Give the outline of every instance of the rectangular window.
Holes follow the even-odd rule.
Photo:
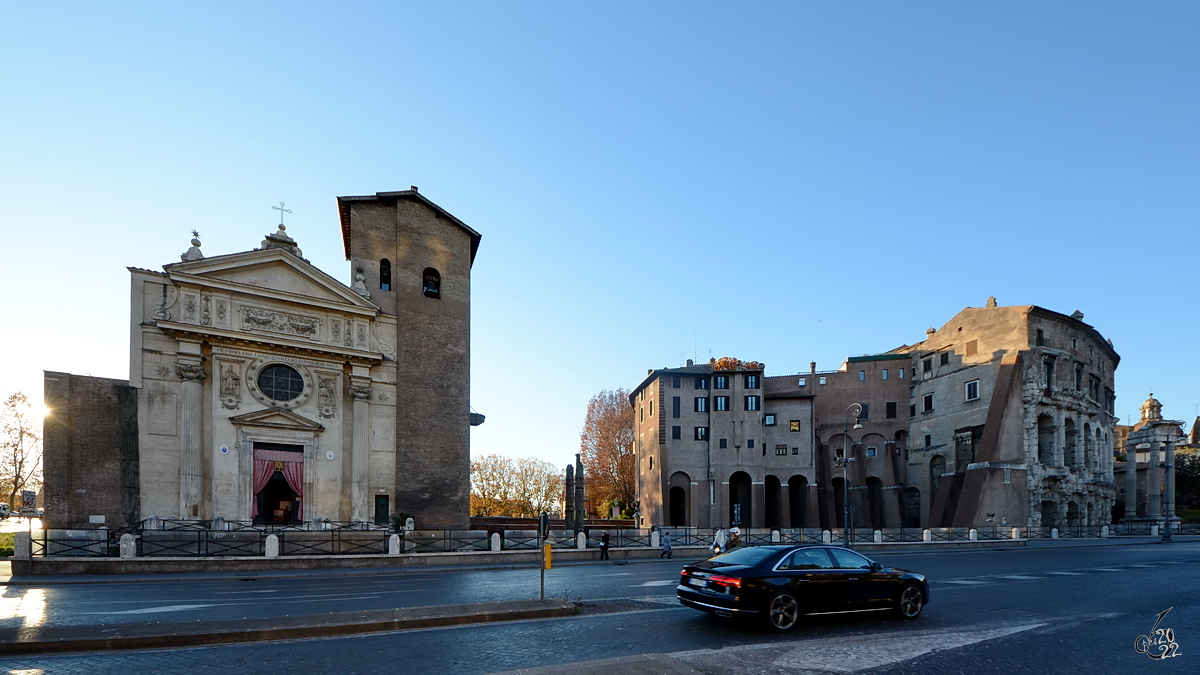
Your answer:
[[[905,369],[903,368],[899,368],[898,377],[899,379],[903,380],[905,376]]]
[[[747,440],[747,448],[752,450],[755,446],[755,440],[751,438]]]
[[[718,445],[720,449],[726,449],[727,447],[727,439],[723,438],[722,438],[718,440]]]
[[[789,423],[789,432],[797,432],[801,431],[801,422],[798,420],[791,420]]]
[[[876,457],[877,453],[877,448],[874,446],[868,446],[866,449],[866,456],[870,458],[871,457]]]
[[[728,389],[728,376],[723,375],[719,375],[713,377],[713,385],[714,389]]]
[[[756,411],[760,409],[760,397],[756,395],[744,396],[744,409],[748,411]]]
[[[674,440],[681,440],[681,426],[672,426],[672,432],[671,438]]]
[[[820,376],[819,379],[819,385],[824,385],[828,382],[826,376]]]
[[[649,403],[649,415],[652,419],[654,416],[654,409],[655,411],[654,399],[651,399]]]
[[[887,402],[885,414],[887,419],[893,419],[897,417],[897,402]]]
[[[805,387],[806,385],[806,379],[805,377],[802,377],[798,378],[798,386],[801,387]]]
[[[1037,329],[1036,334],[1036,346],[1042,347],[1046,345],[1044,333],[1043,329]]]
[[[950,352],[942,352],[940,355],[940,365],[944,366],[949,364],[950,358]]]
[[[859,375],[859,380],[861,381],[865,381],[865,370],[860,370]]]
[[[974,401],[979,399],[979,379],[968,381],[965,385],[965,401]]]
[[[924,373],[928,373],[932,371],[932,359],[925,359],[922,364],[922,368]]]
[[[677,389],[681,388],[681,376],[675,374],[672,378],[672,388]]]
[[[776,426],[776,414],[766,414],[764,417],[764,426]]]
[[[708,378],[704,377],[695,377],[695,389],[700,390],[707,390],[709,387],[709,382]]]
[[[889,378],[889,373],[888,369],[882,369],[882,380],[888,380]]]
[[[714,396],[714,411],[729,411],[729,396]]]
[[[924,437],[924,444],[926,448],[928,448],[932,446],[932,439],[931,435],[926,434]]]
[[[701,441],[707,441],[709,436],[708,435],[708,427],[694,427],[694,440]]]
[[[1083,368],[1082,364],[1075,364],[1075,388],[1076,392],[1082,391],[1083,385]]]
[[[1043,364],[1043,378],[1044,388],[1051,389],[1054,384],[1054,364],[1053,360],[1046,360]]]
[[[794,447],[793,446],[791,455],[798,456],[799,454],[799,449],[798,447]]]
[[[681,398],[677,396],[672,398],[672,418],[679,418],[681,415]]]
[[[969,357],[975,355],[978,351],[978,340],[971,340],[966,343],[965,355]]]
[[[914,404],[910,405],[910,417],[915,417],[916,415],[916,406],[917,405]]]
[[[759,388],[759,375],[745,375],[745,389],[755,389]]]
[[[707,397],[695,397],[694,400],[694,412],[708,412],[708,401]]]
[[[933,394],[927,394],[923,396],[922,412],[932,412],[934,408],[933,405]]]
[[[867,403],[860,403],[862,410],[859,416],[859,420],[870,420],[870,405]]]
[[[775,454],[778,456],[785,456],[789,453],[786,445],[775,445]]]
[[[639,410],[639,423],[644,422],[645,418],[645,407],[640,405]]]
[[[649,456],[649,470],[653,472],[654,466],[654,460],[653,455]]]
[[[1073,337],[1071,339],[1072,346],[1072,350],[1074,350],[1078,348],[1078,343],[1077,338]]]

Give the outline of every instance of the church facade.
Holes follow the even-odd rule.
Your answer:
[[[317,520],[387,523],[393,513],[406,512],[427,528],[465,528],[469,504],[469,408],[470,272],[480,235],[414,190],[338,199],[343,242],[355,279],[348,287],[310,264],[282,224],[253,250],[205,258],[197,238],[181,260],[158,271],[131,268],[130,375],[128,382],[46,373],[46,402],[52,411],[45,428],[47,518],[50,526],[73,527],[98,523],[124,527],[152,515],[163,519],[249,521],[265,524],[291,524]]]

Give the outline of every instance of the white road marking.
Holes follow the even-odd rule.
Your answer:
[[[1151,564],[1131,564],[1126,567],[1137,568],[1152,568],[1158,566]]]
[[[1056,571],[1054,572],[1047,572],[1047,574],[1055,575],[1070,576],[1076,576],[1085,574],[1080,572]]]
[[[948,631],[898,631],[881,634],[850,636],[842,636],[835,640],[818,639],[801,641],[774,660],[771,665],[781,669],[841,673],[852,673],[867,669],[878,668],[919,657],[932,652],[954,649],[1042,627],[1046,623],[1034,623],[982,627],[972,630]],[[779,642],[731,647],[718,650],[698,650],[668,654],[698,667],[702,665],[744,665],[745,657],[738,655],[742,652],[780,648]]]
[[[1042,579],[1043,577],[1036,576],[1020,575],[995,575],[999,578],[1018,580],[1033,580]]]
[[[966,580],[945,580],[940,583],[945,583],[967,585],[984,585],[990,583],[986,581]]]
[[[1085,571],[1115,572],[1122,572],[1128,570],[1113,568],[1091,568]]]
[[[109,612],[104,612],[104,614],[142,614],[181,611],[212,607],[217,605],[209,604],[190,604],[188,605],[173,605],[138,609]]]
[[[653,581],[648,581],[638,585],[644,587],[657,586],[661,586],[674,585],[678,583],[676,580],[651,580]]]

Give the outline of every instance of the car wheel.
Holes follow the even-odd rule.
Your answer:
[[[906,584],[900,591],[895,602],[895,611],[899,617],[908,620],[915,619],[920,616],[925,602],[924,593],[918,585],[914,584]]]
[[[768,627],[778,631],[788,631],[796,625],[801,615],[800,606],[796,599],[790,593],[778,593],[772,597],[768,604],[766,616]]]

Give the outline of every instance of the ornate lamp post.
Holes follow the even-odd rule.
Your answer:
[[[843,543],[845,547],[850,547],[850,521],[851,507],[848,496],[848,465],[855,460],[848,455],[848,432],[850,428],[849,420],[852,414],[854,418],[853,430],[863,429],[858,420],[862,412],[862,406],[858,403],[853,403],[847,409],[844,424],[843,440],[844,444],[842,456],[835,458],[835,464],[843,469],[843,520],[844,530]]]
[[[1170,501],[1166,501],[1163,506],[1164,522],[1164,529],[1161,538],[1161,542],[1172,542],[1171,531],[1171,518],[1172,512],[1170,506]],[[1164,469],[1164,483],[1168,482],[1170,473],[1174,465],[1164,462],[1159,462],[1158,467]],[[1170,496],[1168,491],[1166,496]]]

